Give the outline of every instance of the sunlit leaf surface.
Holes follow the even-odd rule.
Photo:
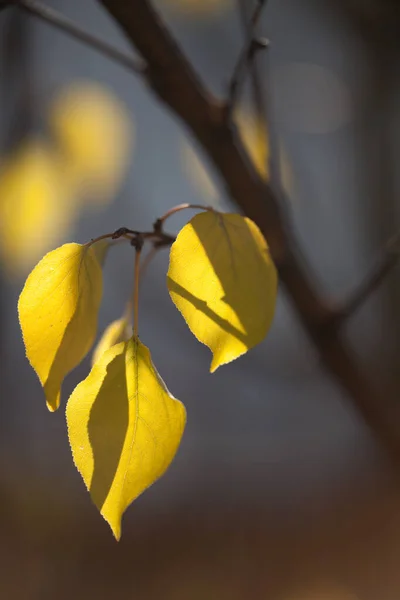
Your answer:
[[[223,214],[208,211],[197,215],[181,230],[171,248],[167,284],[172,300],[183,316],[194,335],[211,349],[213,356],[210,371],[214,371],[221,365],[232,361],[263,340],[272,322],[276,299],[277,275],[265,240],[258,228],[250,219],[234,214]]]
[[[21,293],[18,304],[19,318],[28,359],[36,372],[44,389],[47,405],[51,412],[59,407],[61,385],[64,378],[86,355],[93,343],[96,333],[98,312],[102,294],[102,273],[100,263],[96,254],[95,245],[88,247],[74,243],[68,243],[47,254],[31,272]]]
[[[69,438],[76,467],[81,474],[93,501],[111,528],[118,540],[121,534],[121,518],[128,505],[165,472],[174,457],[180,443],[186,420],[186,412],[183,404],[171,395],[153,365],[149,350],[134,336],[128,341],[113,346],[102,355],[86,379],[77,386],[69,399],[67,407],[67,419]]]

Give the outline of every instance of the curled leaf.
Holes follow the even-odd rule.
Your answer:
[[[214,371],[221,365],[232,361],[263,340],[272,322],[276,300],[277,286],[277,274],[265,240],[257,226],[250,219],[234,214],[223,214],[209,211],[197,215],[181,230],[171,248],[167,284],[171,298],[197,339],[209,347],[213,354],[210,370]]]
[[[127,321],[125,317],[112,322],[108,325],[94,349],[92,357],[92,366],[99,360],[103,353],[114,345],[122,341],[126,341],[133,335],[132,326]]]
[[[36,372],[45,391],[47,407],[53,412],[59,406],[61,385],[64,378],[86,355],[93,343],[96,334],[98,313],[102,292],[102,271],[96,251],[96,244],[90,247],[74,243],[68,243],[47,254],[37,265],[30,274],[20,295],[18,304],[19,318],[28,359]]]
[[[180,443],[186,420],[186,412],[183,404],[171,395],[153,365],[149,350],[135,336],[128,341],[114,345],[101,356],[86,379],[77,386],[69,399],[66,412],[69,438],[75,464],[85,483],[95,504],[104,518],[109,524],[117,541],[121,534],[121,519],[126,507],[164,473],[173,459]]]

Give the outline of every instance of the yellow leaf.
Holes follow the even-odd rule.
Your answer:
[[[147,488],[165,472],[176,454],[186,422],[186,412],[183,404],[171,395],[153,365],[149,350],[137,338],[133,337],[129,341],[120,343],[107,350],[93,367],[88,377],[76,387],[68,402],[66,415],[70,442],[74,461],[95,504],[104,518],[109,524],[117,541],[121,534],[121,518],[127,507]]]
[[[77,82],[66,89],[54,103],[50,116],[50,122],[65,159],[65,166],[71,177],[83,191],[88,193],[93,201],[104,204],[112,199],[118,188],[127,169],[132,139],[132,123],[125,108],[113,94],[101,86],[86,82]]]
[[[6,161],[0,173],[0,248],[3,255],[5,268],[11,273],[26,273],[55,242],[68,231],[76,215],[78,207],[74,190],[63,176],[62,165],[56,152],[50,145],[39,139],[33,139],[25,142],[17,152]]]
[[[172,300],[183,316],[193,334],[212,350],[213,356],[210,371],[214,371],[221,365],[232,361],[263,340],[271,324],[275,307],[277,287],[277,275],[266,242],[258,228],[250,219],[234,214],[225,214],[208,211],[197,215],[181,230],[171,248],[167,284]]]
[[[96,253],[95,244],[89,247],[74,243],[68,243],[49,253],[41,260],[28,277],[20,296],[18,304],[19,318],[28,359],[36,372],[45,391],[47,407],[53,412],[59,406],[61,385],[64,378],[86,355],[93,343],[96,334],[98,313],[102,292],[102,276],[101,267]]]
[[[132,326],[127,322],[126,318],[121,318],[110,323],[103,333],[93,352],[92,359],[92,365],[94,365],[101,357],[103,353],[114,345],[122,341],[126,341],[133,335]]]

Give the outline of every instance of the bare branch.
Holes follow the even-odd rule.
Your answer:
[[[266,0],[258,0],[249,22],[245,27],[246,39],[244,46],[239,56],[232,75],[229,86],[229,92],[227,108],[228,115],[231,115],[237,103],[239,95],[243,87],[246,76],[251,68],[253,62],[256,55],[259,50],[263,50],[268,47],[269,41],[265,38],[256,38],[256,29],[264,7],[266,4]],[[243,18],[243,10],[242,15]]]
[[[333,309],[311,278],[311,269],[306,263],[287,218],[270,187],[257,172],[240,139],[226,118],[226,108],[201,83],[190,64],[148,0],[134,0],[128,4],[125,0],[100,0],[117,22],[146,61],[148,78],[156,94],[185,124],[202,146],[225,183],[228,192],[245,214],[256,223],[269,243],[271,253],[278,268],[280,279],[305,330],[319,353],[323,365],[333,378],[347,393],[349,400],[381,443],[397,467],[400,461],[400,431],[393,417],[393,411],[384,406],[381,397],[375,393],[367,375],[360,368],[349,345],[337,328],[331,326]]]
[[[352,317],[356,312],[365,302],[370,296],[380,285],[388,274],[400,261],[400,232],[389,240],[383,254],[371,271],[354,292],[344,305],[338,310],[337,314],[334,318],[336,325],[338,325]]]
[[[35,0],[14,0],[13,4],[45,22],[60,30],[81,42],[89,46],[110,59],[118,63],[129,70],[141,74],[145,73],[145,67],[144,63],[126,54],[111,46],[99,38],[87,32],[81,28],[72,21],[53,9]]]

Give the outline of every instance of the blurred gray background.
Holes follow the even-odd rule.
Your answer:
[[[400,596],[400,498],[395,477],[381,449],[351,408],[345,394],[326,375],[284,296],[281,292],[272,329],[265,341],[240,359],[209,375],[210,352],[196,341],[169,299],[165,283],[169,251],[163,250],[149,267],[141,287],[140,334],[170,391],[187,406],[188,422],[180,450],[167,474],[134,503],[124,516],[122,541],[117,545],[94,507],[70,458],[64,411],[68,395],[89,370],[89,357],[66,379],[61,409],[53,415],[47,411],[39,382],[26,360],[15,307],[25,276],[10,276],[4,267],[1,279],[0,536],[3,598],[105,597],[189,599],[260,598],[275,600],[397,600]],[[334,301],[344,298],[370,269],[383,244],[400,226],[398,157],[400,149],[400,10],[397,1],[269,0],[260,28],[271,41],[268,57],[261,59],[263,82],[269,98],[274,129],[289,169],[288,206],[304,250],[318,280]],[[122,226],[143,230],[174,204],[216,202],[226,210],[236,210],[211,170],[219,199],[210,198],[188,171],[183,154],[189,145],[204,159],[181,124],[154,97],[138,77],[53,28],[12,8],[0,13],[0,121],[3,158],[31,131],[43,131],[49,100],[60,88],[83,78],[107,86],[131,112],[135,141],[129,168],[112,203],[101,210],[82,209],[71,231],[57,242],[84,241]],[[223,95],[242,44],[242,32],[235,0],[206,14],[182,10],[174,0],[155,2],[205,83],[218,95]],[[347,330],[360,358],[377,385],[383,400],[400,399],[399,270],[395,270],[352,320]],[[106,263],[99,331],[120,315],[131,289],[133,251],[122,245],[114,250]],[[46,3],[126,52],[132,51],[104,10],[94,0],[50,0]],[[190,215],[181,213],[168,222],[169,231],[177,231]],[[249,94],[243,94],[243,109],[251,109]]]

